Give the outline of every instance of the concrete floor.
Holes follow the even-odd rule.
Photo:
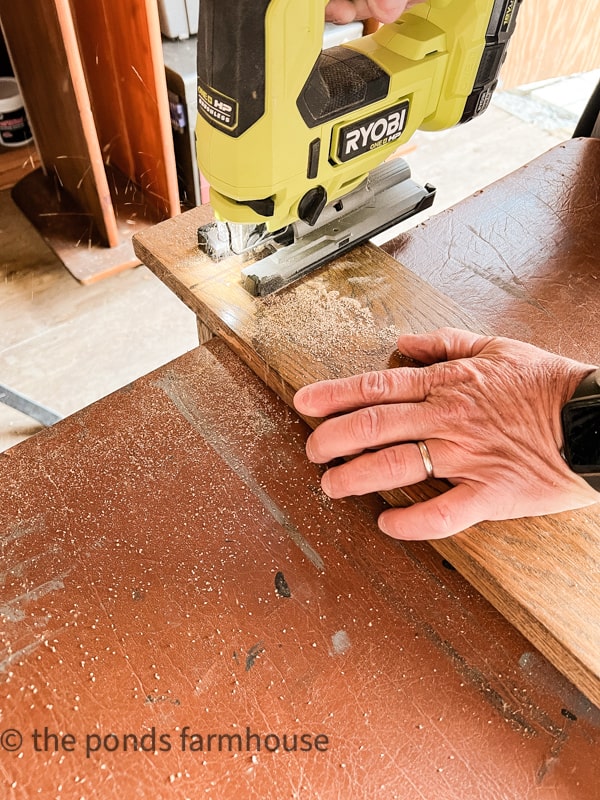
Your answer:
[[[168,289],[143,266],[87,287],[77,284],[14,205],[7,190],[0,193],[0,381],[65,416],[189,350],[198,344],[194,316]],[[418,132],[407,145],[404,155],[416,180],[434,184],[438,190],[434,208],[377,238],[377,243],[456,202],[492,182],[569,137],[598,76],[594,74],[576,77],[580,98],[574,101],[575,89],[565,90],[565,80],[497,94],[491,107],[483,116],[464,126],[434,134]],[[40,430],[38,423],[0,403],[0,450],[6,449]],[[570,99],[569,108],[564,108],[564,91]]]
[[[0,382],[65,416],[126,384],[194,347],[198,342],[194,315],[157,279],[144,267],[135,268],[85,288],[73,278],[11,201],[9,192],[0,192]],[[0,451],[39,431],[37,422],[0,403]]]

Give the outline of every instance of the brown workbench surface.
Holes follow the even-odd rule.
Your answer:
[[[331,501],[318,490],[319,469],[304,458],[307,427],[219,340],[214,340],[4,453],[0,458],[2,577],[0,583],[1,661],[0,753],[2,797],[107,800],[114,798],[274,798],[440,800],[590,800],[600,780],[600,712],[425,543],[397,543],[377,531],[378,499]],[[284,737],[291,748],[296,733],[299,752],[268,752]]]
[[[384,250],[498,334],[519,338],[581,361],[600,363],[600,139],[576,139],[565,142],[503,179],[384,245]]]
[[[394,348],[398,332],[423,332],[445,324],[518,336],[583,360],[600,364],[598,254],[600,250],[600,206],[599,200],[600,140],[571,140],[405,236],[393,251],[401,257],[410,252],[410,270],[373,245],[358,247],[312,275],[266,299],[252,299],[240,284],[240,262],[233,258],[215,265],[196,247],[196,228],[208,219],[209,211],[200,207],[133,237],[137,255],[215,332],[222,338],[289,404],[296,389],[309,382],[403,363]],[[463,534],[431,543],[444,556],[593,701],[600,704],[600,505],[585,510],[539,518],[478,525]],[[390,503],[402,505],[443,490],[444,483],[432,481],[384,495]],[[451,275],[453,298],[433,287],[429,279],[445,275],[446,265]]]

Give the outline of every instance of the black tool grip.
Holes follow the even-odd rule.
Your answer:
[[[197,46],[198,112],[212,125],[234,137],[239,136],[254,124],[265,112],[265,85],[266,67],[265,18],[268,7],[273,0],[238,0],[224,3],[220,0],[201,0],[200,5]]]
[[[472,91],[466,102],[464,111],[460,123],[466,122],[482,113],[488,106],[498,82],[498,75],[506,57],[508,45],[516,24],[516,19],[522,0],[496,0],[490,18],[486,35],[486,42]]]

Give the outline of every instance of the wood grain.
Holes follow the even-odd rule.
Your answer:
[[[597,0],[577,0],[576,4],[565,3],[561,0],[523,0],[518,17],[516,29],[509,46],[507,57],[500,76],[503,88],[508,88],[551,78],[570,75],[597,69],[600,62],[600,14]]]
[[[22,89],[28,115],[47,178],[38,195],[31,192],[31,179],[13,193],[22,211],[35,224],[73,275],[86,284],[140,263],[133,255],[130,238],[135,229],[180,212],[179,197],[157,7],[153,0],[132,0],[118,4],[97,0],[56,0],[16,5],[1,1],[0,6],[3,27]],[[113,169],[126,176],[125,189],[113,177]],[[82,258],[82,241],[87,249],[87,257]],[[48,207],[41,207],[42,195]]]
[[[73,20],[68,0],[34,0],[26,4],[0,0],[0,16],[5,37],[22,91],[31,128],[46,172],[57,175],[61,184],[91,218],[104,245],[115,246],[120,240],[95,127]]]
[[[299,387],[314,381],[403,364],[394,347],[399,332],[422,332],[443,325],[482,330],[472,316],[372,244],[359,247],[295,285],[263,300],[250,297],[240,285],[240,263],[233,258],[215,266],[196,247],[196,230],[211,214],[201,207],[134,236],[134,248],[140,259],[148,266],[288,404]],[[596,589],[600,568],[600,511],[596,508],[540,519],[481,524],[449,540],[432,542],[432,546],[445,556],[525,635],[595,703],[600,703],[600,600]],[[446,487],[434,481],[384,495],[395,506],[428,498]],[[342,341],[335,335],[341,321],[349,332]]]
[[[38,167],[40,166],[39,156],[32,142],[21,147],[13,148],[0,147],[0,191],[11,188],[22,178]]]
[[[115,219],[120,241],[113,247],[104,246],[97,233],[89,214],[85,213],[72,197],[62,189],[56,180],[44,175],[41,169],[33,171],[15,185],[10,193],[13,199],[71,274],[75,278],[83,284],[88,285],[140,264],[133,251],[131,239],[134,232],[152,224],[155,217],[148,214],[148,206],[145,198],[128,179],[112,167],[107,172],[114,204]]]
[[[148,202],[154,206],[155,221],[179,213],[179,197],[157,7],[153,0],[129,0],[125,3],[115,3],[109,0],[71,0],[96,124],[97,135],[106,163],[114,165],[142,190]]]
[[[599,319],[600,293],[598,254],[600,250],[600,139],[570,139],[452,207],[382,245],[384,250],[497,334],[524,340],[569,358],[593,364],[600,363]]]

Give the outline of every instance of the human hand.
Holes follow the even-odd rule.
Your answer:
[[[344,464],[327,469],[322,479],[323,491],[332,498],[389,490],[423,481],[428,475],[416,441],[426,441],[436,478],[445,478],[454,486],[446,492],[410,507],[386,510],[378,517],[381,530],[398,539],[433,539],[447,537],[481,521],[543,515],[582,507],[600,501],[600,494],[570,469],[561,456],[562,442],[560,411],[580,383],[595,367],[567,359],[519,341],[497,337],[485,337],[457,329],[444,328],[427,335],[402,335],[397,342],[401,353],[430,366],[392,369],[307,385],[295,393],[294,404],[299,413],[316,418],[337,414],[321,423],[307,440],[307,455],[311,461],[322,464],[339,457],[356,456]]]
[[[383,23],[390,23],[396,21],[405,9],[424,0],[329,0],[325,10],[325,20],[340,24],[345,24],[357,20],[373,18]]]

